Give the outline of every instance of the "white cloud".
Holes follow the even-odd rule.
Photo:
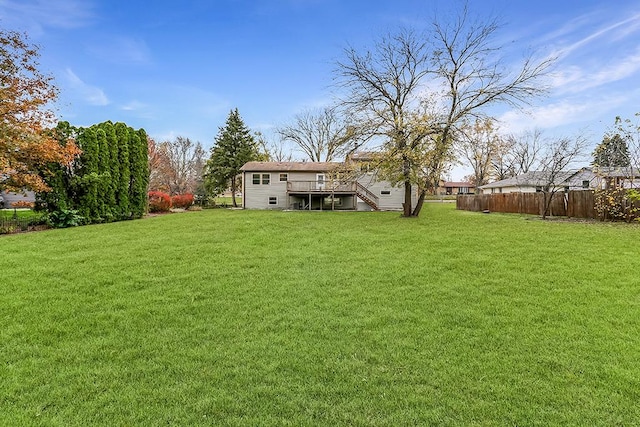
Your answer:
[[[88,0],[1,0],[0,5],[0,19],[6,27],[27,31],[33,35],[40,35],[48,28],[76,28],[90,25],[94,19],[93,3]]]
[[[102,60],[114,63],[139,64],[146,64],[151,62],[151,54],[147,44],[143,39],[130,37],[118,36],[111,36],[96,42],[88,47],[88,51]]]
[[[502,129],[508,133],[519,133],[531,128],[549,129],[572,125],[597,122],[599,117],[606,116],[607,112],[615,109],[622,105],[629,99],[624,96],[611,96],[595,99],[560,100],[543,106],[532,108],[526,113],[514,110],[508,111],[498,117]]]
[[[142,109],[146,107],[147,105],[138,101],[134,100],[120,107],[122,110],[129,111],[134,111]]]
[[[76,92],[79,96],[83,98],[85,102],[91,105],[100,106],[109,105],[109,100],[103,90],[95,86],[90,85],[86,83],[75,74],[70,68],[66,69],[65,77],[72,91]]]
[[[609,41],[616,41],[633,36],[636,31],[640,28],[640,14],[635,14],[630,17],[610,24],[597,30],[584,35],[580,35],[580,39],[567,45],[558,47],[553,55],[561,58],[566,57],[575,51],[586,47],[592,44],[596,41],[605,37],[603,36],[609,36]],[[580,25],[569,28],[576,33]],[[571,34],[568,27],[566,35],[568,38]],[[549,39],[549,34],[545,38]]]

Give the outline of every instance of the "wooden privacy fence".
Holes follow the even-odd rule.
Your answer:
[[[481,211],[542,215],[544,204],[544,193],[525,193],[515,192],[513,193],[506,193],[459,195],[456,200],[456,206],[458,210]],[[594,201],[594,191],[579,191],[559,192],[554,194],[550,207],[549,215],[558,216],[567,216],[577,218],[595,218]]]

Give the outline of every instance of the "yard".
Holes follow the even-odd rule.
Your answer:
[[[166,215],[140,220],[0,237],[0,425],[293,425],[351,425],[374,426],[421,425],[633,425],[640,419],[640,227],[628,224],[549,222],[517,216],[456,211],[452,204],[427,204],[420,219],[400,219],[397,213],[331,212],[284,212],[213,210]]]

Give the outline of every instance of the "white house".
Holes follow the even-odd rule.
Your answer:
[[[354,173],[352,169],[348,171],[346,163],[336,162],[248,162],[242,168],[242,197],[243,207],[247,209],[335,210],[401,210],[404,194],[403,189],[394,187],[387,181],[378,179],[376,171],[366,170]]]
[[[498,181],[478,187],[483,194],[500,193],[525,192],[541,192],[545,186],[551,184],[557,190],[578,190],[593,189],[597,187],[598,181],[595,173],[590,168],[580,168],[582,169],[561,172],[553,179],[549,178],[548,172],[542,171],[534,171],[503,180]]]
[[[546,171],[534,171],[503,180],[484,185],[479,187],[483,194],[519,192],[539,192],[552,181],[553,187],[557,190],[571,191],[576,190],[587,190],[602,189],[614,186],[624,188],[640,188],[640,172],[637,168],[625,167],[582,167],[584,168],[559,173],[554,179],[550,180]]]
[[[20,202],[35,203],[35,193],[31,191],[27,191],[20,193],[5,191],[0,191],[0,209],[4,208],[9,209],[13,207],[13,203]]]

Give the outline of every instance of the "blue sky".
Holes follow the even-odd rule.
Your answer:
[[[82,127],[107,120],[122,121],[135,128],[143,127],[157,141],[184,135],[209,148],[231,109],[237,108],[248,126],[275,141],[272,130],[304,109],[327,105],[330,101],[333,64],[346,45],[369,46],[378,36],[401,26],[425,27],[436,10],[445,10],[449,2],[406,0],[181,0],[0,0],[0,26],[27,32],[32,40],[41,46],[41,68],[54,76],[61,93],[58,105],[59,118]],[[552,54],[558,56],[552,79],[553,88],[548,97],[534,101],[527,114],[502,108],[495,110],[505,130],[516,132],[538,127],[548,135],[586,133],[595,145],[616,116],[631,117],[640,110],[640,1],[625,0],[613,2],[580,0],[544,1],[498,0],[468,1],[472,10],[498,15],[504,24],[497,36],[506,44],[505,56],[514,62],[531,50],[541,57]]]

